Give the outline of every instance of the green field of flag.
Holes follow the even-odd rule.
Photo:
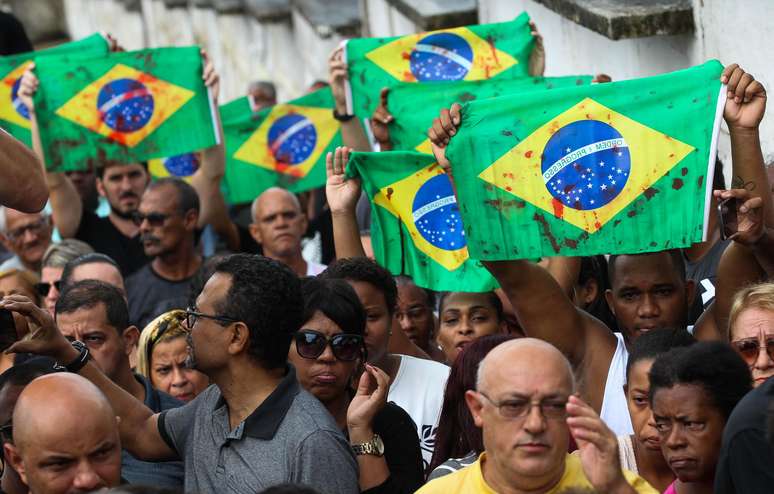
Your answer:
[[[332,117],[333,99],[330,88],[323,88],[293,100],[254,112],[252,110],[247,97],[240,98],[220,107],[227,158],[224,186],[229,203],[243,203],[251,201],[267,188],[278,186],[294,192],[300,192],[323,186],[326,180],[325,159],[326,153],[341,145],[340,124]]]
[[[634,253],[686,247],[702,239],[715,157],[715,146],[722,110],[720,63],[712,60],[701,66],[648,78],[556,90],[545,93],[531,93],[471,102],[462,107],[462,124],[446,150],[451,163],[471,257],[482,260],[529,258],[560,255],[583,256],[605,253]]]
[[[7,56],[0,56],[0,126],[21,141],[31,147],[30,119],[28,110],[18,97],[18,92],[21,78],[30,63],[34,62],[38,57],[91,56],[99,56],[106,55],[109,50],[108,42],[100,34],[94,34],[83,39],[58,45],[47,49]]]
[[[107,160],[125,163],[144,161],[153,158],[173,156],[210,147],[216,143],[211,102],[202,79],[202,61],[198,47],[152,49],[129,52],[111,53],[106,56],[65,61],[50,57],[38,58],[35,71],[40,81],[39,89],[35,96],[35,105],[47,167],[55,171],[86,169],[90,163],[97,165]]]
[[[388,126],[394,150],[415,150],[430,154],[431,150],[427,134],[428,129],[442,108],[449,108],[454,102],[462,104],[476,100],[528,92],[585,85],[591,84],[592,76],[582,75],[559,77],[526,77],[515,79],[492,79],[451,83],[447,82],[419,84],[399,83],[389,91],[387,106],[388,111],[396,117]]]
[[[347,40],[345,52],[349,78],[349,99],[348,106],[359,118],[368,118],[378,105],[380,90],[384,87],[391,87],[399,82],[416,83],[470,81],[488,79],[510,79],[528,76],[529,57],[534,46],[534,42],[529,25],[529,17],[525,12],[512,21],[497,23],[474,25],[388,38],[360,38]]]
[[[417,285],[437,291],[466,291],[475,292],[488,291],[497,287],[496,281],[480,263],[469,258],[465,233],[460,214],[449,178],[437,164],[433,156],[414,152],[390,151],[374,153],[353,153],[348,164],[347,175],[361,177],[364,189],[372,202],[371,239],[376,261],[396,275],[403,274],[411,277]]]

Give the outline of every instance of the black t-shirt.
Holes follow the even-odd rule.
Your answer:
[[[16,17],[8,13],[0,12],[0,55],[4,56],[33,51],[33,48],[27,36],[23,26]]]
[[[91,211],[84,210],[79,227],[75,235],[76,238],[90,244],[95,251],[110,256],[119,266],[124,277],[127,277],[148,263],[149,259],[145,254],[138,234],[132,237],[127,237],[117,229],[109,219],[100,217]]]
[[[131,276],[126,279],[126,286],[129,309],[130,323],[136,326],[141,330],[156,317],[172,309],[185,309],[188,303],[191,280],[195,278],[198,271],[188,278],[177,281],[173,281],[163,278],[152,269],[151,264],[146,264]]]
[[[774,378],[770,378],[742,399],[732,413],[725,427],[719,459],[716,472],[714,490],[715,494],[730,494],[735,493],[744,494],[771,493],[774,489],[774,447],[767,441],[766,432],[767,414],[772,413],[771,407],[774,396]]]

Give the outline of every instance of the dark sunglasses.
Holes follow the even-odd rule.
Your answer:
[[[35,291],[41,296],[46,297],[50,291],[52,284],[56,289],[56,290],[61,292],[61,281],[59,280],[52,283],[42,282],[36,283],[34,286]]]
[[[140,226],[146,219],[151,227],[161,227],[164,223],[170,216],[169,214],[157,213],[150,213],[145,215],[137,211],[132,213],[131,218],[133,222],[136,226]]]
[[[361,357],[364,351],[363,338],[361,335],[342,333],[329,338],[317,331],[309,329],[302,329],[294,334],[294,338],[297,352],[301,357],[309,359],[315,359],[322,355],[328,345],[330,345],[334,357],[342,361],[353,361]]]
[[[763,348],[766,352],[771,360],[774,361],[774,338],[770,337],[765,339],[765,346],[760,346],[758,338],[752,338],[731,342],[731,344],[749,366],[753,365],[757,359],[759,354],[759,350]]]

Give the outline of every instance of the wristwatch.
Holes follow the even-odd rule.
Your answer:
[[[56,363],[55,369],[59,371],[64,371],[72,373],[78,373],[86,364],[90,358],[90,352],[86,344],[77,340],[71,341],[72,347],[79,351],[79,355],[74,360],[67,364]]]
[[[355,116],[352,114],[347,115],[345,114],[343,115],[338,113],[334,107],[333,112],[333,118],[337,120],[337,121],[344,122],[351,120]]]
[[[352,450],[356,456],[365,455],[373,455],[379,457],[384,456],[384,444],[381,438],[378,434],[374,434],[373,438],[370,441],[363,443],[351,445]]]

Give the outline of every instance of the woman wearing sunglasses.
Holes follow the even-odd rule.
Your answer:
[[[729,318],[729,334],[731,346],[741,355],[749,367],[753,378],[753,387],[757,387],[774,375],[774,283],[767,282],[749,286],[741,290],[735,295]]]
[[[359,483],[361,492],[376,493],[412,493],[421,486],[423,479],[421,455],[417,434],[411,419],[403,409],[386,401],[390,378],[380,369],[367,364],[361,375],[358,371],[366,359],[363,335],[366,322],[365,312],[354,290],[344,280],[328,279],[306,279],[303,286],[304,305],[302,329],[295,334],[289,353],[289,361],[295,367],[299,383],[323,403],[348,438],[356,455],[360,472]]]
[[[186,362],[188,351],[186,340],[187,333],[183,326],[185,318],[185,310],[172,310],[159,316],[146,326],[142,332],[139,340],[137,354],[137,371],[150,380],[153,387],[170,395],[175,398],[185,402],[191,401],[209,385],[209,379],[199,371],[187,367]]]

